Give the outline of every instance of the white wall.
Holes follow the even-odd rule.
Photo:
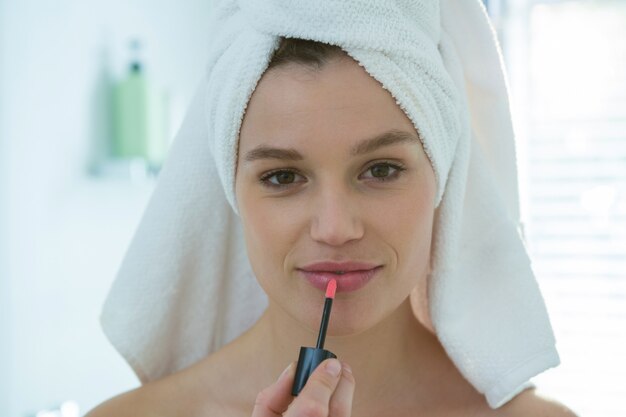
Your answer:
[[[0,0],[0,239],[0,416],[17,417],[34,415],[37,410],[55,407],[67,399],[78,402],[83,414],[105,399],[139,385],[134,374],[101,333],[98,321],[101,306],[152,190],[154,183],[136,184],[121,178],[91,176],[86,172],[98,143],[106,139],[108,126],[103,110],[103,88],[109,80],[122,74],[127,63],[127,40],[137,34],[144,40],[147,71],[155,82],[170,91],[174,99],[173,130],[177,127],[204,68],[209,29],[207,23],[211,3],[204,0],[133,0],[61,0],[54,2],[27,0],[8,2]]]
[[[6,167],[8,147],[5,134],[6,118],[6,108],[3,97],[0,93],[0,375],[10,375],[10,355],[11,350],[10,339],[8,339],[10,322],[8,266],[9,257],[8,250],[8,235],[7,231],[8,225],[6,210],[8,199],[7,185],[8,181]],[[4,76],[5,50],[5,0],[0,0],[0,92],[5,90]],[[0,378],[0,415],[6,415],[3,405],[7,404],[11,395],[9,378]]]

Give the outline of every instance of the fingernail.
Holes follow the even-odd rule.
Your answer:
[[[325,368],[326,372],[333,376],[333,377],[337,377],[339,374],[341,370],[341,365],[339,361],[335,359],[331,359],[326,363]]]
[[[276,380],[278,381],[282,380],[289,372],[293,363],[290,363],[284,370],[280,375],[278,379]]]
[[[351,368],[347,363],[343,362],[342,363],[342,367],[343,371],[347,372],[348,373],[352,374],[352,372]]]

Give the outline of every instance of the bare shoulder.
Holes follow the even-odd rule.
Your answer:
[[[578,417],[574,412],[564,405],[540,392],[535,388],[529,388],[518,395],[503,407],[502,406],[503,416],[518,417],[532,416],[535,417]]]
[[[134,417],[138,416],[147,417],[168,417],[181,415],[192,416],[197,415],[197,408],[202,406],[198,399],[204,397],[205,401],[211,399],[206,396],[199,395],[198,390],[202,384],[194,378],[195,370],[190,368],[151,382],[135,389],[120,394],[102,403],[89,412],[85,417]]]
[[[158,417],[159,416],[147,407],[149,403],[149,395],[143,387],[141,387],[120,394],[103,402],[86,414],[85,417],[104,417],[117,416],[119,417],[134,416]]]
[[[187,368],[129,391],[120,394],[102,403],[87,413],[84,417],[168,417],[184,415],[190,417],[212,415],[236,415],[220,395],[223,391],[218,375],[212,368],[212,360],[205,360]]]

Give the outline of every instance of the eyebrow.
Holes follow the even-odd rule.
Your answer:
[[[360,142],[353,147],[349,153],[353,156],[357,156],[372,152],[382,147],[394,145],[402,143],[420,143],[420,137],[412,133],[395,129],[392,129]],[[304,158],[299,152],[292,148],[277,148],[264,145],[260,145],[247,153],[244,160],[247,162],[264,159],[273,159],[295,161],[303,160]]]

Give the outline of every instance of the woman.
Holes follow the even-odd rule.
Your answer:
[[[442,257],[434,256],[434,249],[443,250],[440,205],[455,179],[444,182],[432,142],[426,149],[428,128],[418,129],[394,96],[340,47],[313,41],[283,38],[248,100],[237,139],[233,197],[240,217],[247,259],[269,303],[248,329],[201,360],[151,381],[133,366],[146,384],[94,408],[88,416],[122,415],[249,416],[414,416],[522,415],[573,416],[563,405],[540,397],[531,389],[519,390],[494,407],[477,388],[481,375],[463,367],[463,358],[456,358],[452,340],[445,337],[446,325],[452,330],[460,321],[449,322],[433,313],[448,301],[431,300],[430,314],[424,313],[423,286],[435,269],[442,270]],[[316,337],[326,283],[330,277],[336,279],[337,288],[325,347],[342,360],[330,359],[318,366],[297,398],[291,395],[296,363],[283,370],[300,347]],[[245,305],[248,299],[243,292],[223,290],[223,294],[241,296],[229,305]],[[164,176],[160,180],[161,190],[183,183],[168,183]],[[146,226],[137,233],[147,236]],[[368,274],[348,272],[370,270]],[[168,344],[167,334],[159,336]]]

